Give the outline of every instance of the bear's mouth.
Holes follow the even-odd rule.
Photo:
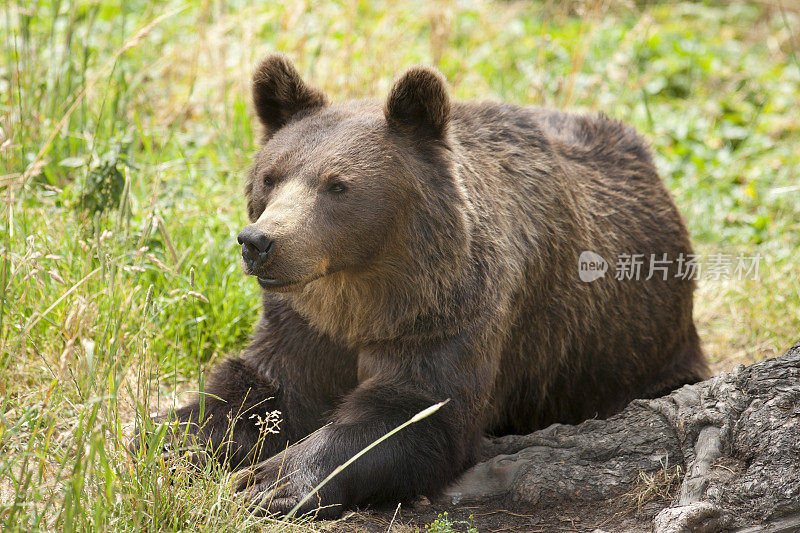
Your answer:
[[[272,278],[257,276],[257,279],[260,286],[265,289],[270,290],[292,285],[295,282],[291,282],[282,281]]]
[[[260,287],[268,291],[283,292],[298,290],[309,283],[318,279],[324,276],[324,273],[320,273],[303,280],[283,280],[255,275],[260,286]]]

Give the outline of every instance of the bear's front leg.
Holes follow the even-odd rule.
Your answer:
[[[251,343],[241,357],[224,361],[215,367],[206,383],[202,407],[199,399],[169,415],[177,422],[169,441],[180,446],[188,445],[201,453],[190,457],[195,462],[202,462],[210,456],[221,461],[232,470],[249,466],[268,458],[317,429],[325,422],[325,416],[333,410],[334,402],[356,386],[356,353],[333,342],[327,337],[311,329],[305,320],[294,311],[278,302],[265,301],[264,315],[255,332]],[[266,417],[279,410],[279,433],[265,432],[273,420]],[[146,442],[143,434],[134,439],[132,446],[134,451]]]
[[[281,514],[287,513],[339,466],[376,440],[423,410],[446,399],[451,400],[433,414],[405,428],[367,452],[332,479],[301,507],[298,514],[314,513],[317,518],[335,518],[344,510],[361,504],[405,501],[419,494],[434,495],[471,464],[482,431],[481,412],[485,406],[492,377],[491,370],[473,360],[447,355],[438,361],[439,353],[411,359],[399,354],[382,357],[369,367],[381,369],[346,397],[328,424],[303,441],[261,463],[251,470],[242,472],[236,483],[236,490],[243,491],[254,507],[263,512]]]
[[[255,368],[242,359],[234,358],[223,362],[213,370],[205,392],[191,403],[169,414],[165,418],[171,425],[164,441],[164,453],[174,449],[188,453],[189,461],[201,467],[212,457],[232,469],[249,466],[285,447],[287,443],[286,432],[279,436],[276,417],[271,413],[279,409],[279,389],[261,376]],[[131,444],[134,453],[146,443],[147,434],[139,433]]]

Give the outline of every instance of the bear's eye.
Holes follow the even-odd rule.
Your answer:
[[[327,185],[326,190],[329,192],[336,193],[340,193],[345,192],[346,188],[344,184],[338,181],[334,181]]]
[[[274,178],[270,175],[265,175],[263,179],[264,186],[268,188],[272,188],[274,186],[275,182]]]

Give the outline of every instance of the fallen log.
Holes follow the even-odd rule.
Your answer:
[[[652,531],[659,533],[730,531],[800,532],[800,342],[782,356],[736,369],[654,400],[635,400],[622,412],[606,420],[590,420],[575,426],[557,424],[526,436],[508,436],[487,440],[482,456],[484,460],[466,473],[437,501],[416,505],[404,518],[448,511],[451,518],[474,514],[476,527],[481,528],[480,516],[505,513],[511,530]],[[500,524],[495,518],[489,527]]]

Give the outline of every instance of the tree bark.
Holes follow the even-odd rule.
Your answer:
[[[453,517],[462,509],[499,509],[517,518],[523,515],[530,530],[546,531],[553,529],[625,531],[654,531],[660,533],[729,531],[800,531],[800,342],[782,356],[725,373],[698,384],[686,386],[660,399],[633,401],[624,411],[606,420],[590,420],[576,426],[554,425],[526,436],[508,436],[487,441],[481,462],[466,473],[431,508],[436,511],[448,510]]]

